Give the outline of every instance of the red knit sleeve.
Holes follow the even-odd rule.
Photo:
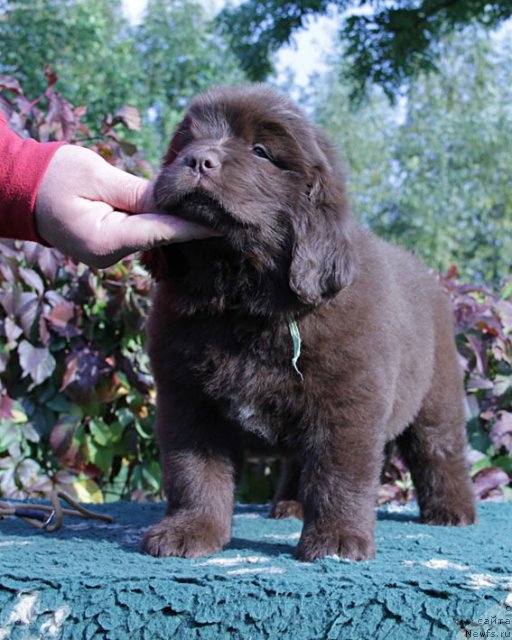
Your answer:
[[[22,139],[9,129],[4,116],[0,112],[0,237],[37,241],[41,241],[37,234],[34,219],[34,207],[39,185],[51,159],[56,151],[64,142],[39,143],[31,139]]]

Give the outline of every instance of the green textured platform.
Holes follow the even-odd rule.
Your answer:
[[[512,638],[512,504],[482,504],[479,509],[480,525],[468,528],[428,527],[417,523],[414,509],[379,511],[376,561],[357,563],[330,558],[312,564],[298,563],[292,554],[301,526],[297,520],[269,520],[266,507],[239,507],[235,515],[233,542],[220,554],[199,560],[157,559],[139,554],[138,546],[143,530],[162,516],[164,505],[115,504],[97,508],[115,516],[114,525],[74,519],[56,534],[42,534],[23,522],[10,519],[0,522],[0,640],[46,638],[169,639],[321,639],[421,639],[481,637]]]

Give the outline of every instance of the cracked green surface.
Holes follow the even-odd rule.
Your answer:
[[[138,547],[143,531],[163,515],[164,506],[118,503],[96,508],[114,515],[114,525],[71,519],[57,534],[44,534],[17,520],[0,521],[0,639],[57,638],[156,639],[165,638],[250,640],[260,638],[300,640],[329,639],[413,639],[485,637],[512,638],[512,504],[484,504],[479,507],[479,525],[466,528],[431,527],[418,524],[415,509],[379,510],[376,560],[357,563],[331,558],[311,564],[297,562],[292,555],[302,525],[296,519],[269,520],[266,507],[239,507],[235,513],[232,543],[221,553],[202,559],[157,559],[139,554]]]

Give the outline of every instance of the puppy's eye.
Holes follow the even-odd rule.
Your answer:
[[[256,156],[272,161],[272,158],[270,154],[264,146],[260,144],[257,144],[253,146],[253,152]]]

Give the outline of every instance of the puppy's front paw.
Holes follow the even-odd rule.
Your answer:
[[[230,540],[230,532],[229,528],[204,517],[193,514],[178,514],[166,517],[147,532],[142,543],[142,551],[156,557],[167,557],[171,556],[189,558],[201,557],[212,554],[220,550]]]
[[[343,531],[338,530],[334,527],[328,531],[318,531],[315,527],[310,527],[307,531],[304,530],[296,550],[296,557],[300,560],[309,562],[332,555],[338,556],[344,559],[357,560],[363,560],[375,558],[375,548],[373,535],[365,536],[359,533]]]

